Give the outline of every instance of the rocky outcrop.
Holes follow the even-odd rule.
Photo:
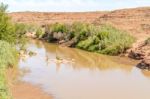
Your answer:
[[[50,42],[54,42],[59,44],[63,46],[72,47],[74,47],[76,42],[77,41],[73,38],[69,37],[69,35],[66,35],[70,33],[66,33],[56,32],[46,31],[42,38],[42,39]]]
[[[143,42],[142,40],[142,42],[138,42],[134,44],[132,48],[128,50],[130,51],[128,51],[129,53],[129,57],[134,59],[139,60],[143,59],[145,56],[145,49],[144,51],[145,47],[145,44]]]
[[[146,57],[148,58],[145,58],[136,66],[141,69],[145,69],[150,70],[150,57]]]
[[[99,24],[107,23],[111,24],[116,27],[122,30],[124,30],[128,32],[139,40],[140,39],[149,35],[150,35],[150,7],[146,7],[148,8],[141,8],[129,9],[125,9],[112,11],[103,15],[104,16],[101,16],[92,23]]]
[[[135,46],[131,49],[130,49],[129,53],[129,57],[134,59],[141,60],[139,64],[138,63],[137,67],[142,69],[146,69],[150,70],[150,45],[149,40],[145,40],[147,41],[142,41],[141,43],[137,43],[137,46]]]

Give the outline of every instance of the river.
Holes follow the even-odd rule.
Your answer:
[[[20,60],[19,65],[20,71],[24,72],[22,76],[19,77],[20,80],[40,87],[43,91],[51,95],[56,99],[150,99],[150,72],[141,70],[135,67],[136,61],[127,58],[121,57],[111,56],[107,56],[94,53],[87,52],[82,50],[72,48],[62,47],[55,44],[52,44],[36,40],[31,40],[27,45],[28,50],[38,53],[34,56],[30,57],[25,60]],[[59,58],[63,61],[57,62],[57,58]]]

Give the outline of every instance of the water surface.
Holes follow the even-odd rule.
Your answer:
[[[28,45],[28,49],[37,53],[38,54],[29,58],[24,61],[21,60],[19,65],[21,70],[29,70],[22,77],[21,75],[21,80],[38,86],[44,91],[48,93],[53,95],[55,99],[150,99],[150,72],[146,71],[142,71],[134,66],[136,62],[127,58],[114,57],[110,56],[106,56],[94,53],[87,52],[82,50],[63,47],[53,44],[51,44],[39,41],[31,40]],[[54,61],[57,57],[69,61],[65,63],[57,63]]]

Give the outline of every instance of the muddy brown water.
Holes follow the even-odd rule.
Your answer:
[[[43,91],[51,95],[56,99],[150,99],[150,72],[146,71],[142,71],[134,66],[137,62],[133,60],[126,58],[121,57],[107,56],[88,52],[77,49],[62,47],[57,45],[44,42],[35,40],[31,40],[27,46],[28,49],[37,53],[35,56],[30,57],[25,60],[20,60],[19,67],[21,71],[25,71],[22,76],[19,77],[20,80],[31,84],[40,87],[42,91]],[[56,58],[63,59],[59,63]]]

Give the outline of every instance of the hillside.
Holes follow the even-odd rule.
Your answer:
[[[58,13],[56,12],[57,13],[53,12],[17,12],[13,13],[8,14],[11,16],[13,21],[17,22],[26,23],[40,24],[44,25],[42,24],[49,24],[53,23],[60,22],[68,23],[76,21],[87,22],[92,22],[96,19],[105,14],[107,13],[105,12],[82,12],[84,13],[80,12],[82,13],[78,12],[74,13],[69,12],[71,13],[67,12],[69,13],[65,12]]]
[[[97,24],[105,23],[109,23],[112,24],[118,28],[125,30],[132,34],[134,36],[138,38],[139,39],[144,38],[148,35],[150,35],[150,7],[147,7],[143,8],[138,8],[130,9],[116,10],[103,15],[104,16],[101,16],[93,22]]]
[[[27,23],[39,24],[41,25],[45,24],[49,24],[57,22],[71,23],[75,21],[88,22],[96,24],[107,23],[112,24],[116,27],[127,31],[131,33],[131,34],[139,39],[142,37],[142,38],[148,35],[150,35],[150,7],[142,7],[144,8],[139,8],[125,9],[112,11],[94,12],[78,12],[74,13],[68,12],[60,12],[62,13],[56,12],[58,13],[52,12],[21,12],[9,13],[9,14],[14,22]]]

